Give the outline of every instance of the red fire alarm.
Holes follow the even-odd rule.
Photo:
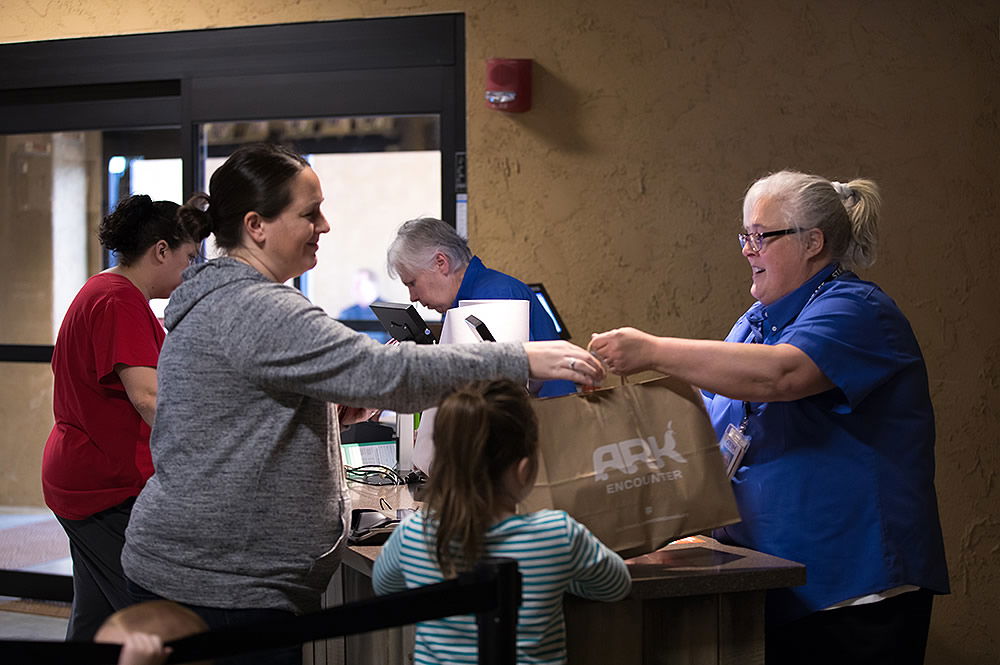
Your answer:
[[[492,58],[487,60],[485,101],[487,107],[508,112],[524,112],[529,110],[531,106],[532,87],[531,83],[532,59],[520,59]]]

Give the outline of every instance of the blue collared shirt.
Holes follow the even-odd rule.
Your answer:
[[[457,307],[460,300],[507,299],[529,301],[529,340],[558,340],[560,337],[553,322],[528,286],[515,278],[495,270],[487,268],[478,257],[474,256],[469,263],[452,307]],[[544,382],[538,396],[543,397],[567,394],[577,391],[575,385],[572,381],[555,380]]]
[[[719,539],[806,564],[808,582],[803,586],[769,593],[768,620],[785,622],[845,600],[909,584],[946,594],[949,587],[934,484],[934,420],[924,360],[909,323],[893,301],[876,286],[849,272],[827,282],[835,267],[830,265],[790,294],[767,306],[756,302],[737,322],[725,341],[737,343],[790,344],[803,351],[836,386],[829,391],[796,401],[752,404],[747,429],[751,444],[732,483],[743,522],[718,530]],[[731,423],[738,426],[744,417],[744,402],[705,392],[705,402],[718,435]]]

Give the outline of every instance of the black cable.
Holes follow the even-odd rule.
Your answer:
[[[380,465],[364,465],[355,467],[345,467],[345,474],[348,480],[370,485],[382,485],[389,484],[398,485],[405,484],[405,479],[400,476],[396,471],[386,466]],[[372,476],[383,479],[390,481],[388,482],[373,482],[371,479]]]

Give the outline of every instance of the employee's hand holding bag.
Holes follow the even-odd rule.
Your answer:
[[[655,369],[649,359],[655,356],[656,337],[631,327],[623,327],[599,334],[592,334],[588,349],[606,365],[611,372],[623,376],[646,370]]]
[[[585,385],[599,385],[605,376],[605,371],[600,362],[584,349],[565,341],[533,341],[523,343],[529,363],[529,374],[532,379],[545,380],[562,379]]]

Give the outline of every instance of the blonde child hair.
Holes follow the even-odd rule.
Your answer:
[[[521,497],[514,496],[519,487],[510,482],[511,471],[527,460],[526,482],[532,483],[537,468],[538,426],[527,389],[509,380],[495,380],[470,383],[445,396],[437,412],[434,427],[435,457],[431,476],[427,486],[425,505],[437,519],[436,554],[439,565],[446,578],[472,567],[481,555],[485,533],[503,511],[514,507]]]

